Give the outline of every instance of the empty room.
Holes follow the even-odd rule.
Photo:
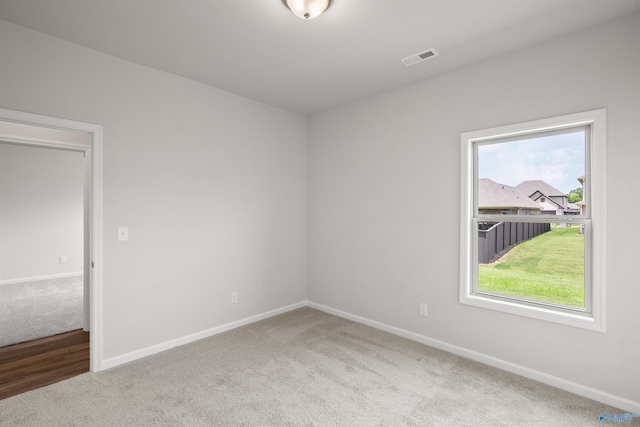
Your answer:
[[[299,426],[441,425],[470,426],[640,424],[640,270],[636,267],[640,232],[633,217],[640,205],[633,189],[640,180],[638,130],[640,114],[640,0],[0,0],[0,425],[194,425]]]

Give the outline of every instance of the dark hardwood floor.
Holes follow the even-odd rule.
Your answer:
[[[61,381],[89,371],[89,333],[82,330],[74,331],[45,338],[0,348],[0,399],[2,399],[31,390]]]

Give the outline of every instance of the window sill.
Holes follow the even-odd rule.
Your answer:
[[[600,332],[605,332],[605,327],[601,317],[590,313],[584,313],[564,311],[533,304],[524,304],[514,300],[506,300],[475,294],[461,294],[460,299],[460,303],[483,308],[551,322],[585,329]]]

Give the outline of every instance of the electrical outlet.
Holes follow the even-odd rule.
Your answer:
[[[117,241],[128,241],[128,227],[118,227],[118,232]]]
[[[232,292],[231,297],[231,302],[233,303],[237,303],[238,301],[238,293],[236,292]]]
[[[62,264],[66,264],[67,262],[67,257],[65,256],[61,256],[59,259],[59,263]]]
[[[420,303],[420,315],[425,316],[429,315],[428,314],[428,308],[426,303]]]

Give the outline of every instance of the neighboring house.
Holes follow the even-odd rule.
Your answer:
[[[568,195],[563,193],[542,180],[534,180],[524,181],[514,187],[498,183],[488,178],[478,179],[478,191],[479,211],[483,214],[554,215],[577,215],[583,213],[584,206],[582,202],[574,203],[568,203]],[[577,179],[584,185],[584,176]]]
[[[566,210],[565,209],[565,214],[570,215],[576,215],[580,214],[581,210],[580,202],[576,202],[578,203],[568,203],[568,206]]]
[[[486,178],[478,179],[478,205],[479,213],[484,214],[496,214],[541,215],[541,209],[540,205],[532,200],[524,193],[520,191],[515,187],[497,183],[490,179]]]
[[[579,214],[582,215],[586,215],[587,213],[587,207],[584,200],[587,195],[587,188],[585,187],[586,183],[586,175],[582,175],[582,176],[577,178],[577,179],[580,183],[583,189],[583,199],[575,204],[579,207]],[[585,228],[584,224],[580,224],[580,233],[583,234],[585,233]]]
[[[515,188],[528,196],[532,200],[538,204],[541,208],[543,215],[576,215],[581,211],[578,205],[568,203],[568,195],[553,187],[542,180],[529,180],[518,184]]]
[[[583,175],[582,176],[577,178],[577,179],[580,183],[583,189],[583,200],[580,201],[576,203],[576,204],[579,209],[579,214],[581,215],[585,215],[587,214],[586,210],[586,206],[584,202],[584,198],[586,197],[587,193],[587,188],[585,187],[586,181],[586,177],[587,176]]]

